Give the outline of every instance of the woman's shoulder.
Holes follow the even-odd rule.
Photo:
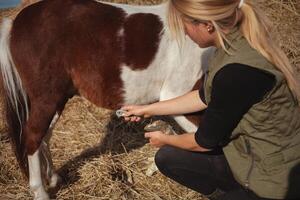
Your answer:
[[[214,86],[215,84],[225,86],[229,86],[231,85],[235,87],[236,86],[251,87],[254,85],[264,85],[268,87],[266,88],[272,87],[275,83],[276,78],[273,74],[261,69],[251,66],[239,63],[232,63],[226,65],[217,72],[214,78],[213,82]]]

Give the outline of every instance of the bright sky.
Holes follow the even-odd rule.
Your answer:
[[[5,8],[14,7],[21,2],[19,1],[21,0],[0,0],[0,8]]]

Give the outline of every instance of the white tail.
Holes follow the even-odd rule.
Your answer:
[[[4,17],[1,28],[0,45],[0,63],[3,80],[3,85],[8,97],[10,102],[18,117],[20,123],[23,121],[28,119],[28,107],[27,96],[24,89],[23,90],[22,82],[13,62],[10,50],[10,44],[9,46],[10,37],[10,33],[12,26],[12,20]],[[18,106],[18,104],[24,102],[24,110]],[[22,119],[24,115],[26,119]]]

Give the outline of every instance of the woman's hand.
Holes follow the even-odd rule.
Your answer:
[[[165,145],[168,145],[183,149],[185,150],[199,152],[204,152],[211,151],[211,149],[208,149],[200,146],[195,140],[195,133],[186,133],[178,135],[167,135],[160,131],[156,131],[154,132],[146,132],[145,134],[145,138],[148,138],[151,145],[159,148]]]
[[[167,144],[165,143],[167,142],[165,142],[167,138],[165,137],[169,136],[165,134],[160,131],[157,131],[153,132],[146,132],[145,134],[145,138],[148,138],[149,140],[150,145],[155,146],[153,147],[157,147],[159,148]]]
[[[123,106],[121,109],[125,111],[124,117],[128,122],[129,120],[134,122],[138,121],[143,117],[147,118],[148,117],[155,115],[161,116],[162,115],[178,115],[187,113],[191,113],[203,110],[207,107],[202,101],[199,96],[199,91],[195,90],[184,95],[171,99],[163,101],[156,102],[148,105],[131,105]]]
[[[141,117],[147,118],[152,116],[151,115],[148,110],[149,106],[150,105],[125,105],[120,109],[125,111],[124,118],[127,122],[128,121],[136,122],[141,120]]]

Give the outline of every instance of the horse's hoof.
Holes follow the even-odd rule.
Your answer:
[[[168,135],[176,135],[176,132],[175,132],[170,124],[162,120],[155,120],[157,121],[152,122],[144,127],[144,130],[148,132],[156,131],[160,131]]]
[[[146,175],[150,177],[151,176],[157,171],[158,171],[158,169],[154,161],[154,157],[152,157],[148,159],[149,164],[148,164],[146,172]]]
[[[48,196],[38,197],[34,198],[34,200],[50,200],[49,196],[47,195]]]
[[[58,184],[59,183],[60,183],[62,179],[61,178],[58,174],[54,173],[51,178],[50,180],[49,187],[50,188],[55,188]]]
[[[35,197],[34,200],[50,200],[49,196],[47,195],[48,196],[39,197]]]
[[[34,191],[33,190],[34,196],[34,200],[50,200],[48,193],[45,191],[43,187],[40,187],[40,188]]]

